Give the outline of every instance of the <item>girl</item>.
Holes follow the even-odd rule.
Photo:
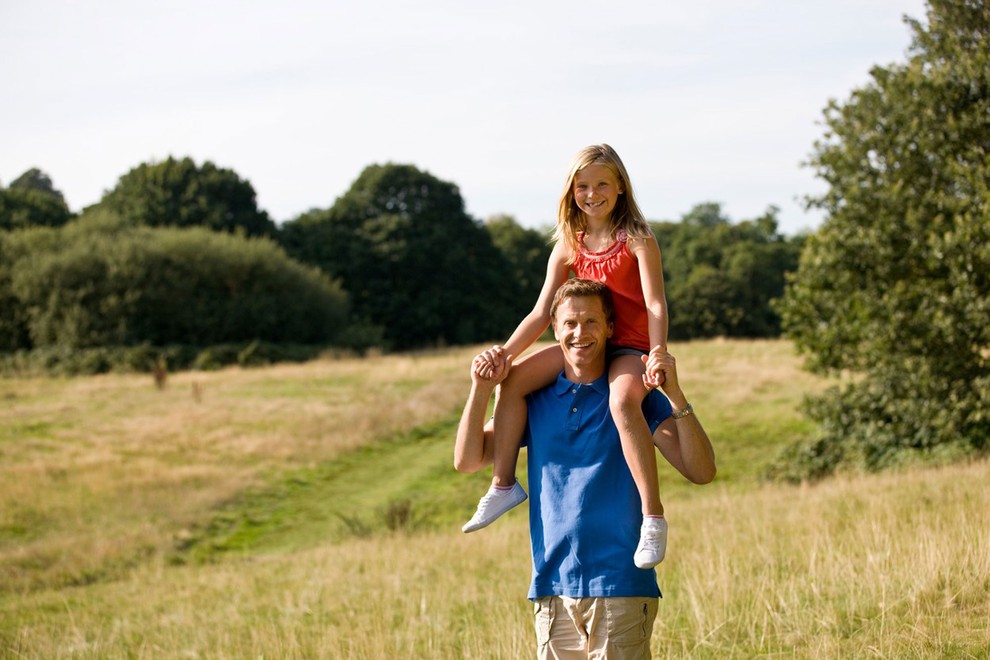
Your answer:
[[[475,368],[486,378],[499,360],[510,361],[537,340],[550,324],[549,310],[555,292],[574,270],[575,276],[604,282],[613,294],[616,318],[609,346],[609,405],[620,436],[623,452],[641,497],[644,520],[634,562],[641,568],[651,568],[662,560],[666,549],[666,524],[658,491],[657,467],[652,436],[640,406],[650,387],[658,385],[659,371],[652,365],[648,374],[644,366],[646,356],[667,353],[667,311],[659,246],[635,200],[627,171],[617,153],[607,144],[585,147],[573,158],[558,210],[558,219],[544,286],[536,303],[505,344],[487,352],[488,363]],[[492,485],[463,531],[470,532],[486,526],[528,497],[514,477],[519,447],[526,423],[526,395],[555,382],[564,365],[559,345],[541,350],[515,365],[502,383],[494,414],[494,460]]]

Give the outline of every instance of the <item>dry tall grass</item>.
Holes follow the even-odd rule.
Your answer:
[[[159,390],[150,376],[116,375],[71,379],[0,379],[0,511],[0,585],[14,589],[102,580],[111,566],[126,567],[170,546],[174,535],[263,476],[284,468],[326,461],[347,450],[452,413],[462,404],[472,348],[409,355],[320,361],[258,369],[172,374],[165,390]]]
[[[665,568],[671,597],[685,599],[688,605],[667,613],[659,629],[658,647],[672,647],[675,655],[720,657],[728,648],[742,656],[800,653],[804,657],[977,657],[990,651],[990,491],[980,486],[990,479],[990,462],[875,476],[843,477],[808,488],[773,486],[742,494],[716,494],[696,504],[675,537],[684,547],[675,547]]]
[[[161,551],[175,532],[267,473],[322,462],[363,443],[453,413],[466,393],[469,350],[171,376],[163,392],[147,377],[0,380],[0,582],[0,657],[531,658],[533,639],[528,601],[529,555],[523,510],[481,533],[393,534],[265,555],[227,556],[216,565],[168,566]],[[705,342],[674,347],[689,396],[713,436],[721,470],[714,485],[685,487],[667,472],[663,481],[671,522],[670,552],[659,570],[664,597],[652,644],[658,657],[990,657],[990,528],[988,524],[990,463],[835,479],[813,487],[759,486],[754,475],[773,447],[808,430],[796,409],[802,393],[823,385],[797,369],[797,359],[783,342]]]
[[[671,523],[670,553],[658,572],[665,595],[652,642],[657,658],[829,657],[944,658],[986,657],[990,650],[990,532],[987,527],[989,463],[872,477],[845,478],[810,488],[774,486],[747,493],[712,487],[708,494],[684,503]],[[526,599],[529,557],[524,518],[516,517],[468,537],[457,532],[351,541],[297,553],[233,561],[206,567],[144,567],[116,583],[34,594],[21,602],[0,604],[0,620],[7,621],[11,656],[64,657],[497,658],[532,657],[531,609]]]

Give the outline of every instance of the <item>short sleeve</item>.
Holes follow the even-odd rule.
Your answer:
[[[654,389],[645,397],[642,406],[644,416],[649,426],[651,433],[655,432],[659,425],[671,415],[672,411],[671,405],[667,397],[658,390]]]

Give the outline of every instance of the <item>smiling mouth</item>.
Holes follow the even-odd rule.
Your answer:
[[[604,203],[607,203],[603,200],[604,201],[592,202],[589,201],[585,203],[585,206],[592,208],[598,208],[606,204]]]

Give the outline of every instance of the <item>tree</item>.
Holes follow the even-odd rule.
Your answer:
[[[101,207],[116,213],[126,220],[136,225],[185,227],[200,226],[219,231],[244,231],[248,236],[274,235],[276,227],[266,213],[257,207],[256,194],[251,184],[229,169],[219,168],[207,160],[201,167],[188,157],[180,160],[169,157],[165,161],[141,164],[121,177],[114,189],[105,193],[100,203]]]
[[[14,180],[7,189],[0,187],[0,230],[9,230],[35,226],[46,226],[55,227],[63,225],[71,219],[72,215],[61,192],[54,188],[51,178],[40,169],[31,168]]]
[[[776,215],[779,209],[771,206],[760,218],[732,224],[716,203],[698,204],[683,216],[680,223],[655,223],[653,227],[663,252],[666,290],[670,312],[670,334],[675,340],[717,336],[748,337],[779,336],[780,320],[771,303],[784,292],[784,274],[796,268],[803,237],[784,238],[778,231]]]
[[[284,226],[280,239],[293,257],[317,266],[340,281],[349,294],[356,315],[383,329],[384,336],[392,347],[402,349],[441,344],[461,344],[501,337],[514,321],[513,305],[514,281],[508,264],[481,226],[465,213],[463,200],[456,186],[409,165],[392,164],[368,166],[328,211],[312,210]]]
[[[55,188],[49,175],[37,168],[31,168],[22,174],[9,185],[10,189],[35,190],[49,195],[64,203],[64,197],[62,193]]]
[[[790,476],[819,476],[846,462],[876,469],[912,456],[963,455],[986,449],[990,428],[990,6],[982,0],[929,0],[926,25],[907,19],[914,36],[907,63],[872,68],[870,84],[854,91],[845,103],[831,102],[825,111],[826,136],[816,144],[811,163],[830,188],[809,203],[826,211],[825,223],[809,240],[781,307],[786,329],[815,371],[826,373],[850,372],[855,376],[810,404],[811,415],[821,423],[822,435],[813,445],[794,449],[789,458],[803,457],[803,465],[782,467]]]
[[[487,219],[484,226],[492,242],[510,264],[513,279],[518,285],[518,294],[515,298],[514,311],[520,320],[527,314],[535,303],[541,291],[545,279],[549,258],[552,248],[549,231],[541,231],[520,226],[511,215],[496,215]]]

